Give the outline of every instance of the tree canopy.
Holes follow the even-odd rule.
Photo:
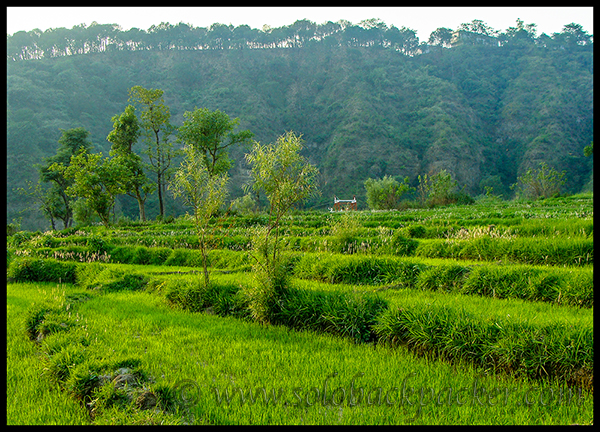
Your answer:
[[[186,211],[181,201],[164,192],[165,181],[181,159],[177,152],[184,144],[178,131],[197,107],[213,114],[218,111],[237,121],[232,133],[250,130],[258,142],[270,142],[290,129],[303,132],[302,155],[319,169],[322,195],[305,201],[304,207],[327,210],[334,195],[343,198],[356,196],[360,207],[366,206],[366,179],[407,178],[410,187],[418,187],[418,176],[446,170],[465,192],[476,197],[489,187],[508,200],[515,195],[509,187],[531,167],[543,162],[567,171],[563,192],[572,193],[592,189],[593,157],[584,156],[584,148],[593,141],[593,37],[576,24],[567,24],[561,33],[539,34],[535,25],[519,21],[503,32],[476,21],[454,29],[439,28],[425,41],[418,41],[411,29],[389,26],[379,19],[368,19],[355,24],[344,21],[315,24],[303,19],[289,27],[255,29],[218,24],[202,29],[184,25],[161,24],[146,30],[91,25],[70,29],[7,36],[7,192],[7,221],[23,216],[23,227],[42,229],[47,222],[41,212],[25,212],[35,198],[17,194],[15,190],[37,182],[40,173],[32,166],[57,155],[62,130],[85,128],[89,144],[106,157],[114,143],[106,139],[115,128],[112,118],[125,112],[130,89],[158,90],[155,106],[166,122],[157,137],[141,100],[131,100],[141,135],[132,149],[155,188],[143,205],[149,219],[167,212],[175,216]],[[231,199],[243,197],[250,175],[243,145],[233,144],[206,158],[229,169]],[[115,211],[124,217],[139,218],[139,201],[134,193],[116,197]],[[227,138],[219,140],[216,149],[230,142]],[[254,200],[264,206],[265,195]]]

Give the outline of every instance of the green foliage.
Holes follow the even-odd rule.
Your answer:
[[[251,167],[252,188],[255,192],[264,191],[269,202],[269,221],[267,227],[255,229],[253,236],[253,248],[254,270],[259,286],[250,292],[252,310],[255,317],[268,323],[271,313],[272,306],[285,291],[287,283],[287,259],[281,255],[279,242],[280,226],[283,217],[296,205],[318,194],[317,183],[318,170],[301,155],[302,143],[301,138],[292,132],[288,132],[277,139],[276,143],[265,145],[255,142],[250,153],[245,156]]]
[[[144,153],[149,159],[150,163],[148,167],[156,176],[156,188],[158,192],[159,208],[159,214],[161,218],[165,216],[164,205],[162,194],[163,188],[168,182],[172,172],[171,165],[172,161],[180,152],[173,149],[173,145],[168,141],[175,128],[170,124],[171,113],[163,98],[164,91],[160,89],[147,89],[139,85],[129,88],[129,101],[140,107],[140,115],[139,126],[147,147]]]
[[[251,194],[247,194],[242,197],[236,198],[231,204],[231,210],[241,215],[256,215],[258,212],[258,205],[253,198]]]
[[[46,358],[45,361],[44,371],[49,380],[54,384],[62,386],[69,378],[73,369],[75,369],[77,365],[83,362],[85,358],[82,347],[77,345],[68,345],[53,355]]]
[[[106,158],[103,161],[101,153],[93,154],[82,151],[72,157],[70,165],[65,168],[54,164],[51,169],[59,170],[68,179],[73,180],[73,184],[66,189],[66,193],[74,198],[78,197],[85,200],[85,205],[94,211],[105,226],[109,225],[111,211],[115,205],[115,196],[124,192],[121,180],[126,174],[126,167],[119,164],[118,160]]]
[[[518,177],[518,182],[512,185],[511,189],[517,189],[517,194],[525,198],[534,200],[542,198],[548,198],[560,194],[560,188],[565,182],[566,170],[560,173],[553,168],[548,166],[545,162],[541,162],[538,170],[529,168],[523,176]]]
[[[7,278],[19,282],[54,282],[75,283],[77,265],[72,262],[61,262],[54,259],[40,259],[25,257],[12,260],[7,271]]]
[[[239,29],[241,33],[230,40],[234,31],[223,25],[210,29],[192,29],[183,25],[130,33],[111,28],[105,31],[113,37],[85,36],[85,29],[50,31],[19,39],[11,58],[39,58],[32,61],[11,60],[7,69],[7,221],[19,216],[19,212],[36,204],[32,195],[22,200],[13,190],[38,181],[34,165],[55,152],[60,129],[82,124],[103,154],[108,154],[110,144],[103,139],[111,133],[116,107],[122,107],[129,88],[159,82],[174,127],[181,125],[190,106],[209,107],[240,119],[240,129],[252,129],[258,141],[267,142],[284,130],[302,130],[307,142],[303,154],[317,164],[322,175],[323,197],[346,194],[366,203],[364,180],[392,175],[408,178],[414,187],[419,174],[443,168],[450,170],[468,195],[481,194],[481,182],[508,198],[509,187],[533,160],[568,170],[564,191],[573,194],[589,183],[593,162],[582,155],[582,144],[593,140],[593,41],[580,30],[534,37],[524,23],[499,36],[485,36],[493,45],[479,45],[469,38],[448,44],[446,31],[433,34],[432,44],[419,44],[411,30],[372,26],[366,23],[346,27],[338,24],[284,27],[281,32]],[[230,147],[228,158],[233,162],[231,189],[233,199],[244,194],[243,149]],[[157,198],[164,190],[156,189],[145,204],[150,220],[166,205],[174,217],[185,212],[171,197]],[[41,212],[26,212],[22,224],[28,229],[45,229],[50,223]],[[130,218],[138,217],[139,208],[129,196],[119,196],[116,211]],[[326,209],[329,199],[316,198],[306,202],[306,206]],[[143,104],[131,100],[141,121]],[[155,132],[145,128],[143,148]],[[158,180],[155,168],[146,172],[153,182]],[[151,163],[148,155],[138,151],[144,162]],[[290,43],[297,47],[293,52],[283,46]],[[49,38],[43,48],[35,44]],[[577,121],[566,121],[577,112]],[[471,32],[460,32],[459,39]],[[229,50],[252,47],[238,52]]]
[[[229,171],[233,162],[228,157],[228,148],[237,145],[247,144],[253,135],[248,129],[234,134],[234,129],[239,125],[239,119],[230,119],[228,115],[219,110],[211,111],[206,108],[197,109],[193,111],[184,113],[185,120],[178,131],[178,138],[189,148],[202,155],[204,164],[210,176],[216,175]]]
[[[513,319],[508,316],[504,319],[493,319],[486,322],[474,320],[469,313],[442,306],[430,305],[408,309],[391,308],[383,313],[374,328],[375,333],[381,341],[396,344],[405,344],[421,353],[429,352],[450,359],[462,359],[472,361],[492,372],[504,372],[536,378],[559,378],[569,382],[576,382],[580,370],[587,379],[591,377],[592,352],[585,348],[591,345],[592,335],[591,329],[573,328],[563,324],[536,326]],[[572,350],[564,350],[568,346],[572,346]]]
[[[378,180],[370,178],[365,180],[364,184],[366,191],[367,203],[370,209],[375,210],[382,210],[399,209],[401,196],[415,189],[408,185],[409,178],[405,177],[402,184],[392,177],[385,175],[382,179]]]
[[[335,222],[332,218],[331,223],[330,234],[334,243],[333,248],[335,252],[348,253],[354,253],[357,249],[357,244],[362,227],[360,214],[356,212],[348,211],[342,214]]]
[[[342,293],[307,291],[294,289],[287,292],[278,306],[278,309],[272,321],[294,328],[322,331],[350,338],[359,343],[373,341],[374,337],[372,328],[378,317],[387,307],[387,301],[371,296],[360,296]]]
[[[422,177],[418,175],[419,184],[417,189],[421,203],[430,207],[446,205],[460,201],[465,199],[462,195],[456,194],[455,190],[457,186],[457,182],[451,177],[453,176],[444,169],[435,174],[430,176],[426,174]],[[460,202],[460,204],[465,204],[465,202]]]
[[[113,129],[106,138],[112,145],[110,155],[114,157],[114,162],[122,166],[120,181],[122,185],[123,192],[135,198],[138,202],[140,221],[146,221],[145,208],[145,202],[149,194],[153,192],[154,188],[144,172],[143,165],[141,157],[134,153],[132,149],[137,141],[140,134],[138,120],[135,114],[135,108],[129,104],[121,115],[112,117],[113,125]]]
[[[45,183],[51,182],[53,186],[45,193],[38,191],[38,196],[42,199],[43,203],[44,211],[53,218],[61,219],[65,229],[71,225],[73,216],[72,199],[68,192],[73,183],[73,178],[67,175],[67,168],[71,165],[73,157],[82,152],[87,152],[92,148],[92,144],[88,140],[89,132],[82,127],[65,130],[61,130],[62,135],[58,141],[59,145],[56,155],[45,159],[45,164],[37,166],[40,173],[40,180]]]
[[[212,166],[213,172],[207,167],[201,150],[189,144],[185,150],[186,156],[180,167],[175,173],[173,180],[169,185],[175,197],[182,196],[187,204],[191,206],[194,212],[194,222],[203,259],[204,281],[207,286],[210,282],[207,257],[209,246],[209,221],[213,218],[224,203],[228,192],[227,187],[229,180],[228,172],[222,170],[214,171],[214,165]]]

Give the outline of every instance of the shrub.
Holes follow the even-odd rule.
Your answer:
[[[511,189],[517,189],[517,195],[529,199],[535,200],[541,198],[547,198],[558,195],[561,187],[565,182],[565,178],[566,170],[560,173],[553,168],[548,166],[545,162],[541,162],[538,169],[529,168],[524,175],[517,178],[518,182],[511,186]]]
[[[399,209],[401,196],[415,189],[408,185],[408,177],[404,178],[402,184],[392,177],[387,175],[382,178],[384,179],[377,180],[370,178],[365,181],[364,184],[366,192],[367,203],[370,209],[377,210],[382,210]]]
[[[451,174],[445,170],[441,170],[436,174],[430,176],[426,174],[422,177],[418,175],[419,184],[417,190],[421,204],[426,205],[431,207],[435,206],[446,205],[453,203],[452,194],[457,185],[457,181],[453,180]]]

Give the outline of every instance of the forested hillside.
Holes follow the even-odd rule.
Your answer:
[[[56,153],[61,130],[82,127],[89,131],[95,150],[108,156],[112,116],[122,113],[128,102],[128,90],[135,85],[163,90],[175,126],[182,125],[184,112],[199,108],[218,109],[240,120],[239,128],[252,131],[256,140],[267,144],[290,129],[303,136],[306,156],[319,168],[322,196],[309,204],[313,209],[331,207],[334,194],[343,199],[357,195],[360,208],[365,208],[365,179],[387,176],[407,177],[414,187],[419,176],[445,169],[473,196],[483,193],[485,186],[492,186],[495,193],[511,199],[510,185],[529,168],[544,163],[566,173],[565,192],[577,192],[591,188],[592,157],[584,157],[583,149],[593,141],[593,39],[576,24],[566,25],[561,33],[536,35],[534,26],[518,21],[516,27],[499,32],[476,20],[455,30],[441,28],[432,33],[428,41],[419,41],[411,29],[390,27],[375,19],[355,25],[345,22],[317,25],[303,19],[287,27],[261,30],[215,24],[208,29],[165,24],[145,30],[121,31],[117,25],[96,25],[17,33],[7,37],[7,222],[21,218],[24,229],[43,229],[49,225],[37,211],[23,211],[34,205],[32,199],[15,193],[29,181],[37,182],[38,172],[34,166]],[[236,162],[232,170],[231,199],[242,195],[248,176],[243,157],[246,149],[236,148],[230,153]],[[137,211],[135,200],[122,196],[115,211],[135,220]],[[167,214],[178,215],[186,210],[169,196]],[[148,201],[148,217],[155,217],[158,211],[155,198]]]

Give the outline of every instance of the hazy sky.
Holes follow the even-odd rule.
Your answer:
[[[119,24],[124,31],[134,27],[146,30],[154,24],[165,22],[172,24],[185,23],[197,27],[207,27],[215,23],[239,25],[246,24],[253,28],[262,29],[264,23],[274,28],[291,24],[297,20],[308,19],[318,24],[344,19],[356,24],[365,19],[379,18],[389,26],[413,28],[421,41],[427,40],[431,32],[440,27],[455,29],[462,23],[467,23],[479,18],[495,30],[504,31],[509,27],[514,27],[518,18],[529,24],[537,24],[537,35],[561,32],[564,25],[574,22],[582,25],[584,30],[593,36],[593,7],[587,7],[190,7],[7,7],[7,34],[13,34],[18,31],[29,31],[36,28],[43,30],[61,27],[70,28],[83,23],[88,25],[95,21],[100,24]]]

